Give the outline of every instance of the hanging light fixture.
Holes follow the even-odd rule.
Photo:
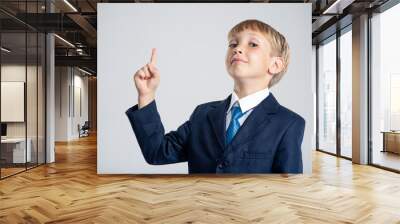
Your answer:
[[[1,51],[3,51],[7,53],[10,53],[12,51],[4,47],[1,47]]]

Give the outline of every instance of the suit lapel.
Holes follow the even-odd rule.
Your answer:
[[[222,101],[209,111],[207,115],[208,119],[211,124],[214,133],[222,149],[226,148],[225,147],[225,129],[226,115],[226,111],[230,103],[231,99],[231,95],[230,95],[223,101]]]
[[[258,133],[262,132],[270,122],[270,115],[276,113],[279,107],[279,104],[274,97],[271,92],[268,97],[263,100],[260,104],[256,106],[249,116],[242,125],[239,130],[236,134],[231,143],[234,147],[242,144],[247,142],[257,135]]]

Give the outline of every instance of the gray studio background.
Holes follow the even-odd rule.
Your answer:
[[[270,90],[280,103],[304,117],[306,121],[306,129],[302,147],[304,172],[311,175],[311,153],[315,146],[314,102],[315,84],[311,69],[311,4],[267,4],[261,3],[199,4],[116,4],[104,3],[98,5],[98,137],[97,169],[99,174],[146,174],[187,173],[187,163],[155,166],[146,164],[140,149],[125,113],[127,109],[137,103],[137,92],[132,78],[135,71],[149,61],[152,47],[158,48],[158,67],[161,73],[161,81],[157,92],[156,101],[166,132],[174,130],[188,119],[197,105],[205,102],[224,99],[232,92],[233,82],[225,69],[224,60],[227,47],[227,33],[232,26],[246,19],[257,19],[268,23],[287,37],[291,50],[291,62],[287,73],[279,83]]]

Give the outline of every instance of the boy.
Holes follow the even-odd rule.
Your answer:
[[[234,81],[233,93],[225,100],[206,103],[196,107],[189,120],[183,124],[176,130],[165,134],[155,102],[155,92],[160,80],[160,73],[156,66],[156,49],[152,50],[151,61],[135,73],[134,78],[135,85],[138,91],[138,104],[126,111],[127,115],[147,163],[155,165],[167,164],[188,161],[189,173],[302,173],[302,160],[301,145],[304,133],[305,121],[302,117],[279,104],[268,90],[280,80],[287,69],[289,58],[289,47],[284,36],[268,25],[258,20],[247,20],[238,24],[231,29],[228,35],[229,44],[225,62],[227,70]]]

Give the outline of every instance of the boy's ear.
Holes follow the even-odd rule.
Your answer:
[[[268,71],[269,73],[275,75],[273,74],[277,74],[280,73],[283,69],[284,64],[283,62],[283,58],[281,57],[273,57],[271,58],[270,67],[269,65]]]

